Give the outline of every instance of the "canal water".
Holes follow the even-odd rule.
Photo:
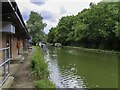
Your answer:
[[[47,63],[48,61],[48,66],[50,73],[50,80],[52,80],[53,84],[54,82],[56,86],[60,88],[118,88],[118,55],[112,54],[108,54],[96,52],[89,51],[76,48],[68,48],[70,47],[59,48],[51,47],[50,49],[49,47],[45,54],[45,59]]]

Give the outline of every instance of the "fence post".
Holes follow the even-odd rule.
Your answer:
[[[9,58],[8,67],[8,73],[10,73],[10,48],[8,49],[9,51],[9,55],[8,60]]]
[[[4,80],[6,77],[6,63],[4,63],[4,76]],[[4,62],[6,61],[6,48],[4,51]]]
[[[4,71],[3,74],[4,74],[3,77],[3,79],[0,83],[0,88],[3,84],[7,79],[10,75],[10,47],[6,47],[8,48],[4,48],[0,49],[0,51],[2,51],[4,55],[3,54],[4,59],[3,57],[3,62],[4,63],[0,64],[0,68],[5,70],[2,71]],[[8,73],[6,73],[7,66],[5,65],[8,65]],[[0,90],[1,90],[2,89],[0,89]]]

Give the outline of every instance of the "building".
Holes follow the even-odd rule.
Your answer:
[[[22,16],[18,7],[15,1],[13,0],[4,0],[7,2],[1,2],[0,5],[0,23],[1,21],[0,26],[0,74],[1,72],[0,77],[4,77],[0,80],[0,87],[4,82],[5,84],[6,79],[10,76],[10,60],[14,59],[20,55],[21,55],[27,50],[28,42],[28,31],[23,20]],[[7,66],[8,64],[8,68]],[[7,68],[9,69],[6,69]],[[6,71],[7,70],[9,71]]]

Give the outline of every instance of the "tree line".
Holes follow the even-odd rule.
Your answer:
[[[44,31],[44,27],[45,28],[47,24],[45,23],[43,23],[43,17],[41,16],[42,15],[36,12],[32,11],[31,12],[29,16],[29,18],[26,23],[27,23],[27,27],[30,35],[31,35],[32,39],[32,44],[35,45],[37,44],[35,43],[38,43],[40,41],[46,41],[46,35]]]
[[[120,2],[101,2],[97,4],[91,3],[90,4],[90,8],[86,9],[85,9],[77,14],[78,15],[69,16],[65,16],[60,19],[58,25],[55,27],[53,27],[51,28],[49,34],[48,32],[47,40],[49,43],[53,43],[58,42],[63,44],[61,45],[70,46],[78,46],[88,48],[103,49],[108,50],[112,50],[119,51],[120,49],[120,13],[119,14],[120,8]]]

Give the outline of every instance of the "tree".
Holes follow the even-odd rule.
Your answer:
[[[55,33],[55,28],[52,27],[49,32],[47,36],[47,41],[51,43],[54,43]]]
[[[43,23],[42,19],[43,21],[43,19],[41,15],[39,13],[31,11],[33,12],[30,13],[29,20],[27,22],[27,27],[31,36],[32,36],[32,41],[34,45],[39,41],[42,40],[40,41],[45,40],[45,36],[46,38],[44,31],[44,29],[46,25],[47,24]]]
[[[120,10],[120,2],[101,2],[97,4],[90,3],[90,7],[89,9],[85,9],[77,14],[76,16],[70,16],[62,17],[59,21],[58,25],[52,30],[53,33],[47,38],[49,38],[53,39],[54,42],[59,42],[63,44],[64,45],[69,45],[80,46],[90,48],[104,49],[111,50],[120,50],[120,17],[120,13],[118,13]],[[51,34],[51,30],[50,32]],[[53,36],[55,37],[52,37]]]

